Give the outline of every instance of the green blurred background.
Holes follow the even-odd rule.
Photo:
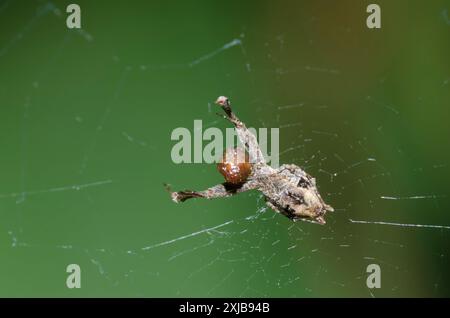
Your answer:
[[[77,1],[82,11],[82,31],[70,30],[65,25],[67,1],[0,1],[0,296],[10,296],[243,297],[348,297],[450,296],[449,228],[424,228],[352,223],[349,219],[415,224],[450,225],[448,188],[449,166],[450,1],[377,1],[381,8],[382,28],[374,31],[366,28],[366,1]],[[296,163],[316,177],[325,200],[337,209],[325,226],[293,222],[266,209],[258,193],[248,193],[224,200],[193,201],[175,206],[161,184],[167,182],[177,189],[201,189],[222,181],[213,164],[174,164],[171,160],[171,131],[177,127],[193,128],[193,119],[202,119],[205,125],[223,128],[230,127],[216,116],[212,103],[218,95],[229,95],[239,116],[251,127],[280,127],[281,163]],[[373,263],[382,266],[382,289],[370,290],[366,287],[366,266]],[[81,289],[66,288],[66,265],[74,263],[81,266]],[[241,45],[226,45],[238,38]],[[387,201],[383,196],[400,198]]]

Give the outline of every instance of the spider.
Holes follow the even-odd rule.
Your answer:
[[[224,154],[222,161],[218,164],[218,170],[225,176],[225,182],[202,191],[193,191],[189,190],[173,192],[168,188],[173,201],[177,203],[193,198],[202,198],[211,199],[227,197],[250,190],[258,190],[263,194],[268,207],[294,221],[302,220],[324,225],[326,223],[324,217],[327,211],[334,211],[332,207],[323,201],[316,186],[316,180],[299,167],[293,164],[285,164],[276,169],[268,165],[265,160],[256,138],[247,128],[245,124],[238,118],[232,110],[230,101],[226,96],[220,96],[216,102],[225,112],[224,118],[233,124],[241,143],[245,146],[245,150],[241,148],[227,149]]]

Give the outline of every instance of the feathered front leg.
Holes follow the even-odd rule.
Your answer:
[[[187,190],[175,192],[172,192],[169,186],[166,185],[166,188],[170,193],[172,200],[177,203],[185,201],[192,198],[202,198],[211,199],[227,197],[250,190],[257,188],[257,181],[249,180],[241,185],[237,185],[228,183],[222,183],[202,191],[197,191]]]
[[[263,154],[258,144],[256,136],[251,133],[247,128],[245,124],[238,118],[231,108],[231,104],[228,98],[224,96],[220,96],[216,102],[224,110],[225,114],[224,118],[230,121],[235,127],[238,136],[240,141],[245,147],[250,157],[250,162],[254,164],[265,164],[265,159]]]

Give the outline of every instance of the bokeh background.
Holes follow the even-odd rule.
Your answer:
[[[70,30],[65,25],[67,1],[0,1],[0,296],[123,297],[425,297],[449,296],[449,157],[450,1],[377,1],[381,8],[382,29],[372,31],[365,26],[367,1],[76,1],[82,9],[82,30]],[[215,115],[214,99],[220,95],[229,95],[239,116],[251,127],[280,127],[281,163],[297,163],[317,178],[324,199],[337,209],[324,227],[302,222],[294,223],[266,208],[258,192],[247,193],[225,200],[193,201],[178,205],[171,202],[162,185],[166,181],[176,189],[201,189],[222,181],[213,164],[174,164],[171,160],[171,131],[177,127],[193,128],[193,119],[202,119],[205,126],[230,127]],[[373,263],[381,265],[382,287],[373,291],[366,287],[366,266]],[[74,263],[81,266],[81,289],[66,288],[66,265]],[[439,226],[435,228],[356,223],[351,220]]]

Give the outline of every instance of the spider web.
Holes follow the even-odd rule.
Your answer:
[[[13,144],[20,160],[16,163],[6,155],[3,170],[6,182],[1,185],[0,196],[3,238],[1,247],[8,259],[2,272],[13,273],[0,292],[4,295],[71,295],[64,285],[66,264],[80,262],[83,273],[82,295],[179,296],[295,297],[314,296],[449,296],[448,277],[450,227],[448,189],[439,179],[448,174],[448,154],[435,152],[428,157],[401,138],[395,140],[392,136],[395,129],[406,128],[409,109],[391,102],[394,98],[383,92],[396,84],[393,70],[376,75],[377,84],[371,90],[346,99],[350,106],[344,106],[333,100],[333,92],[315,98],[304,91],[284,94],[283,87],[294,87],[289,83],[323,82],[323,88],[339,84],[351,69],[339,66],[284,60],[296,51],[293,35],[284,30],[259,37],[249,24],[238,29],[234,37],[218,38],[208,50],[195,54],[196,50],[179,51],[163,61],[143,58],[138,64],[118,44],[100,45],[94,32],[65,30],[41,40],[49,46],[31,63],[33,79],[14,76],[10,84],[3,81],[2,95],[11,98],[5,91],[14,85],[22,86],[12,105],[2,107],[3,118],[19,118],[17,125],[4,125],[2,143]],[[280,164],[294,162],[316,178],[324,200],[335,208],[335,213],[328,213],[326,226],[291,221],[265,207],[263,196],[256,192],[246,193],[226,200],[194,201],[174,206],[160,184],[169,180],[176,188],[211,186],[218,180],[208,165],[183,165],[175,167],[170,161],[170,131],[180,125],[190,125],[194,119],[203,115],[204,127],[228,127],[214,114],[210,100],[221,94],[230,94],[241,119],[256,126],[280,128]],[[0,16],[19,15],[22,23],[7,27],[1,37],[0,60],[4,66],[12,60],[25,61],[25,45],[36,46],[41,34],[53,26],[65,23],[64,7],[56,3],[38,1],[22,14],[23,3],[3,0],[0,4]],[[83,52],[97,48],[100,60],[98,70],[85,71],[95,77],[102,71],[114,76],[112,85],[100,86],[94,95],[92,86],[66,79],[79,93],[72,93],[66,108],[57,110],[51,99],[53,69],[69,62],[63,57],[75,48]],[[182,110],[183,118],[171,122],[170,116],[159,114],[157,108],[186,107],[182,104],[172,106],[169,94],[177,94],[178,80],[189,82],[193,76],[210,77],[209,69],[221,70],[228,82],[205,94],[200,87],[185,103],[195,109]],[[431,103],[443,106],[448,94],[448,69],[433,79],[435,96],[411,91],[412,108]],[[164,122],[164,138],[160,130],[149,128],[149,121],[137,118],[153,95],[166,96],[167,105],[151,105],[157,119]],[[73,144],[73,152],[56,155],[59,167],[53,167],[59,176],[46,176],[54,150],[45,146],[35,149],[38,142],[52,145]],[[380,265],[382,272],[382,289],[369,289],[366,285],[366,266],[374,263]],[[148,93],[146,102],[137,101],[135,87],[158,79],[165,91]],[[441,8],[434,18],[439,28],[448,27],[447,8]],[[41,277],[26,272],[28,263],[35,263],[38,269],[49,268]],[[308,26],[323,22],[325,18],[318,15],[304,23]],[[313,53],[316,39],[307,39],[302,45]],[[31,292],[24,283],[31,280],[42,286]],[[119,165],[107,164],[108,156],[116,156],[123,162]],[[265,85],[276,87],[277,93],[261,92]],[[64,137],[65,129],[77,132],[77,137]],[[165,177],[154,178],[153,174],[160,169],[166,171]],[[186,43],[194,47],[200,43],[191,36]],[[41,129],[46,123],[54,130],[48,135]],[[241,87],[232,84],[240,78],[248,84]],[[432,117],[438,121],[443,114],[436,110]],[[172,80],[177,83],[174,88],[166,88]],[[9,173],[8,164],[18,168]],[[198,182],[192,182],[192,175],[198,176]],[[353,32],[348,28],[337,32]]]

